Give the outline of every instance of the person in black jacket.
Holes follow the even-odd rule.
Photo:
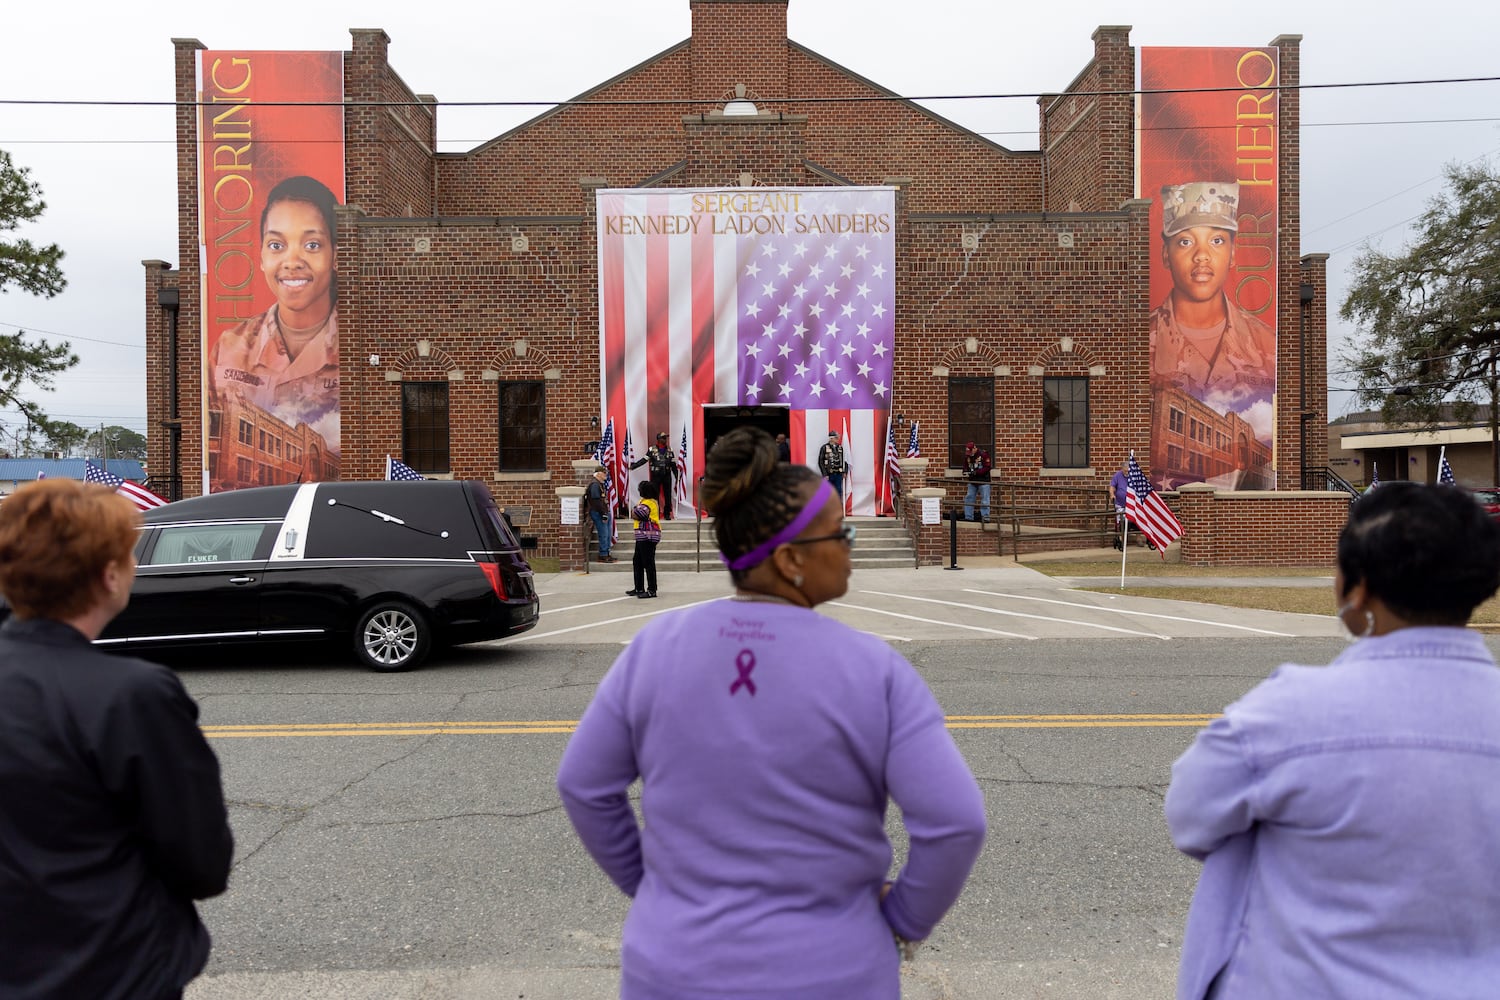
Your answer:
[[[221,893],[227,885],[233,850],[217,760],[197,725],[198,708],[174,673],[158,665],[101,651],[90,644],[130,600],[139,515],[129,501],[103,486],[51,478],[22,486],[0,505],[0,589],[12,613],[0,628],[0,995],[9,1000],[160,1000],[177,997],[206,964],[211,942],[192,901]]]
[[[628,468],[635,469],[649,462],[649,478],[657,486],[661,517],[664,521],[672,519],[673,507],[673,484],[678,471],[674,454],[670,446],[668,435],[664,431],[656,435],[656,445],[648,449],[646,455],[632,463]]]

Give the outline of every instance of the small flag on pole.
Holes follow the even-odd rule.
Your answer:
[[[676,494],[679,501],[687,501],[689,494],[687,479],[688,436],[685,423],[683,428],[680,448],[676,457]]]
[[[426,478],[404,462],[387,455],[387,466],[385,479],[389,481],[422,481]]]
[[[86,460],[84,481],[108,486],[127,498],[140,510],[144,511],[167,504],[167,500],[142,486],[111,473],[96,464],[91,460]]]
[[[1138,464],[1134,452],[1130,452],[1127,471],[1127,494],[1125,515],[1156,547],[1163,561],[1165,557],[1165,549],[1170,542],[1184,534],[1183,528],[1159,494],[1154,491]]]
[[[885,460],[886,469],[891,480],[899,482],[901,471],[894,436],[894,427],[892,424],[888,429]]]
[[[1367,493],[1376,488],[1380,485],[1378,474],[1378,465],[1372,461],[1371,466],[1371,479],[1365,491]]]
[[[1440,451],[1437,480],[1439,484],[1450,485],[1456,485],[1456,481],[1449,463],[1447,462],[1445,452],[1445,445]]]
[[[906,454],[906,458],[913,458],[920,457],[921,453],[918,440],[918,430],[919,422],[913,420]]]

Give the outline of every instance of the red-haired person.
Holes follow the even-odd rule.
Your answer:
[[[193,901],[219,894],[227,885],[233,848],[217,761],[197,724],[198,708],[174,673],[158,665],[101,651],[91,643],[129,602],[140,516],[130,502],[105,487],[49,478],[22,486],[0,506],[0,589],[12,613],[0,628],[0,994],[10,1000],[164,1000],[177,997],[206,964],[211,944]]]

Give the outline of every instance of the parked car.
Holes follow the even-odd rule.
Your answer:
[[[416,668],[434,647],[489,640],[523,632],[536,624],[540,610],[530,567],[485,485],[474,481],[380,482],[317,483],[245,489],[184,500],[148,511],[136,551],[138,566],[129,607],[104,630],[96,643],[132,649],[230,643],[330,639],[346,644],[360,662],[376,672]]]
[[[1493,519],[1500,519],[1500,487],[1491,487],[1489,488],[1474,488],[1472,493]]]

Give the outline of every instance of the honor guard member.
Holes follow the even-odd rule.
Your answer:
[[[632,463],[629,468],[634,469],[649,463],[649,479],[658,486],[658,499],[661,510],[661,520],[672,520],[673,502],[673,482],[678,473],[675,457],[671,449],[667,432],[658,432],[655,445],[648,449],[646,455]]]

